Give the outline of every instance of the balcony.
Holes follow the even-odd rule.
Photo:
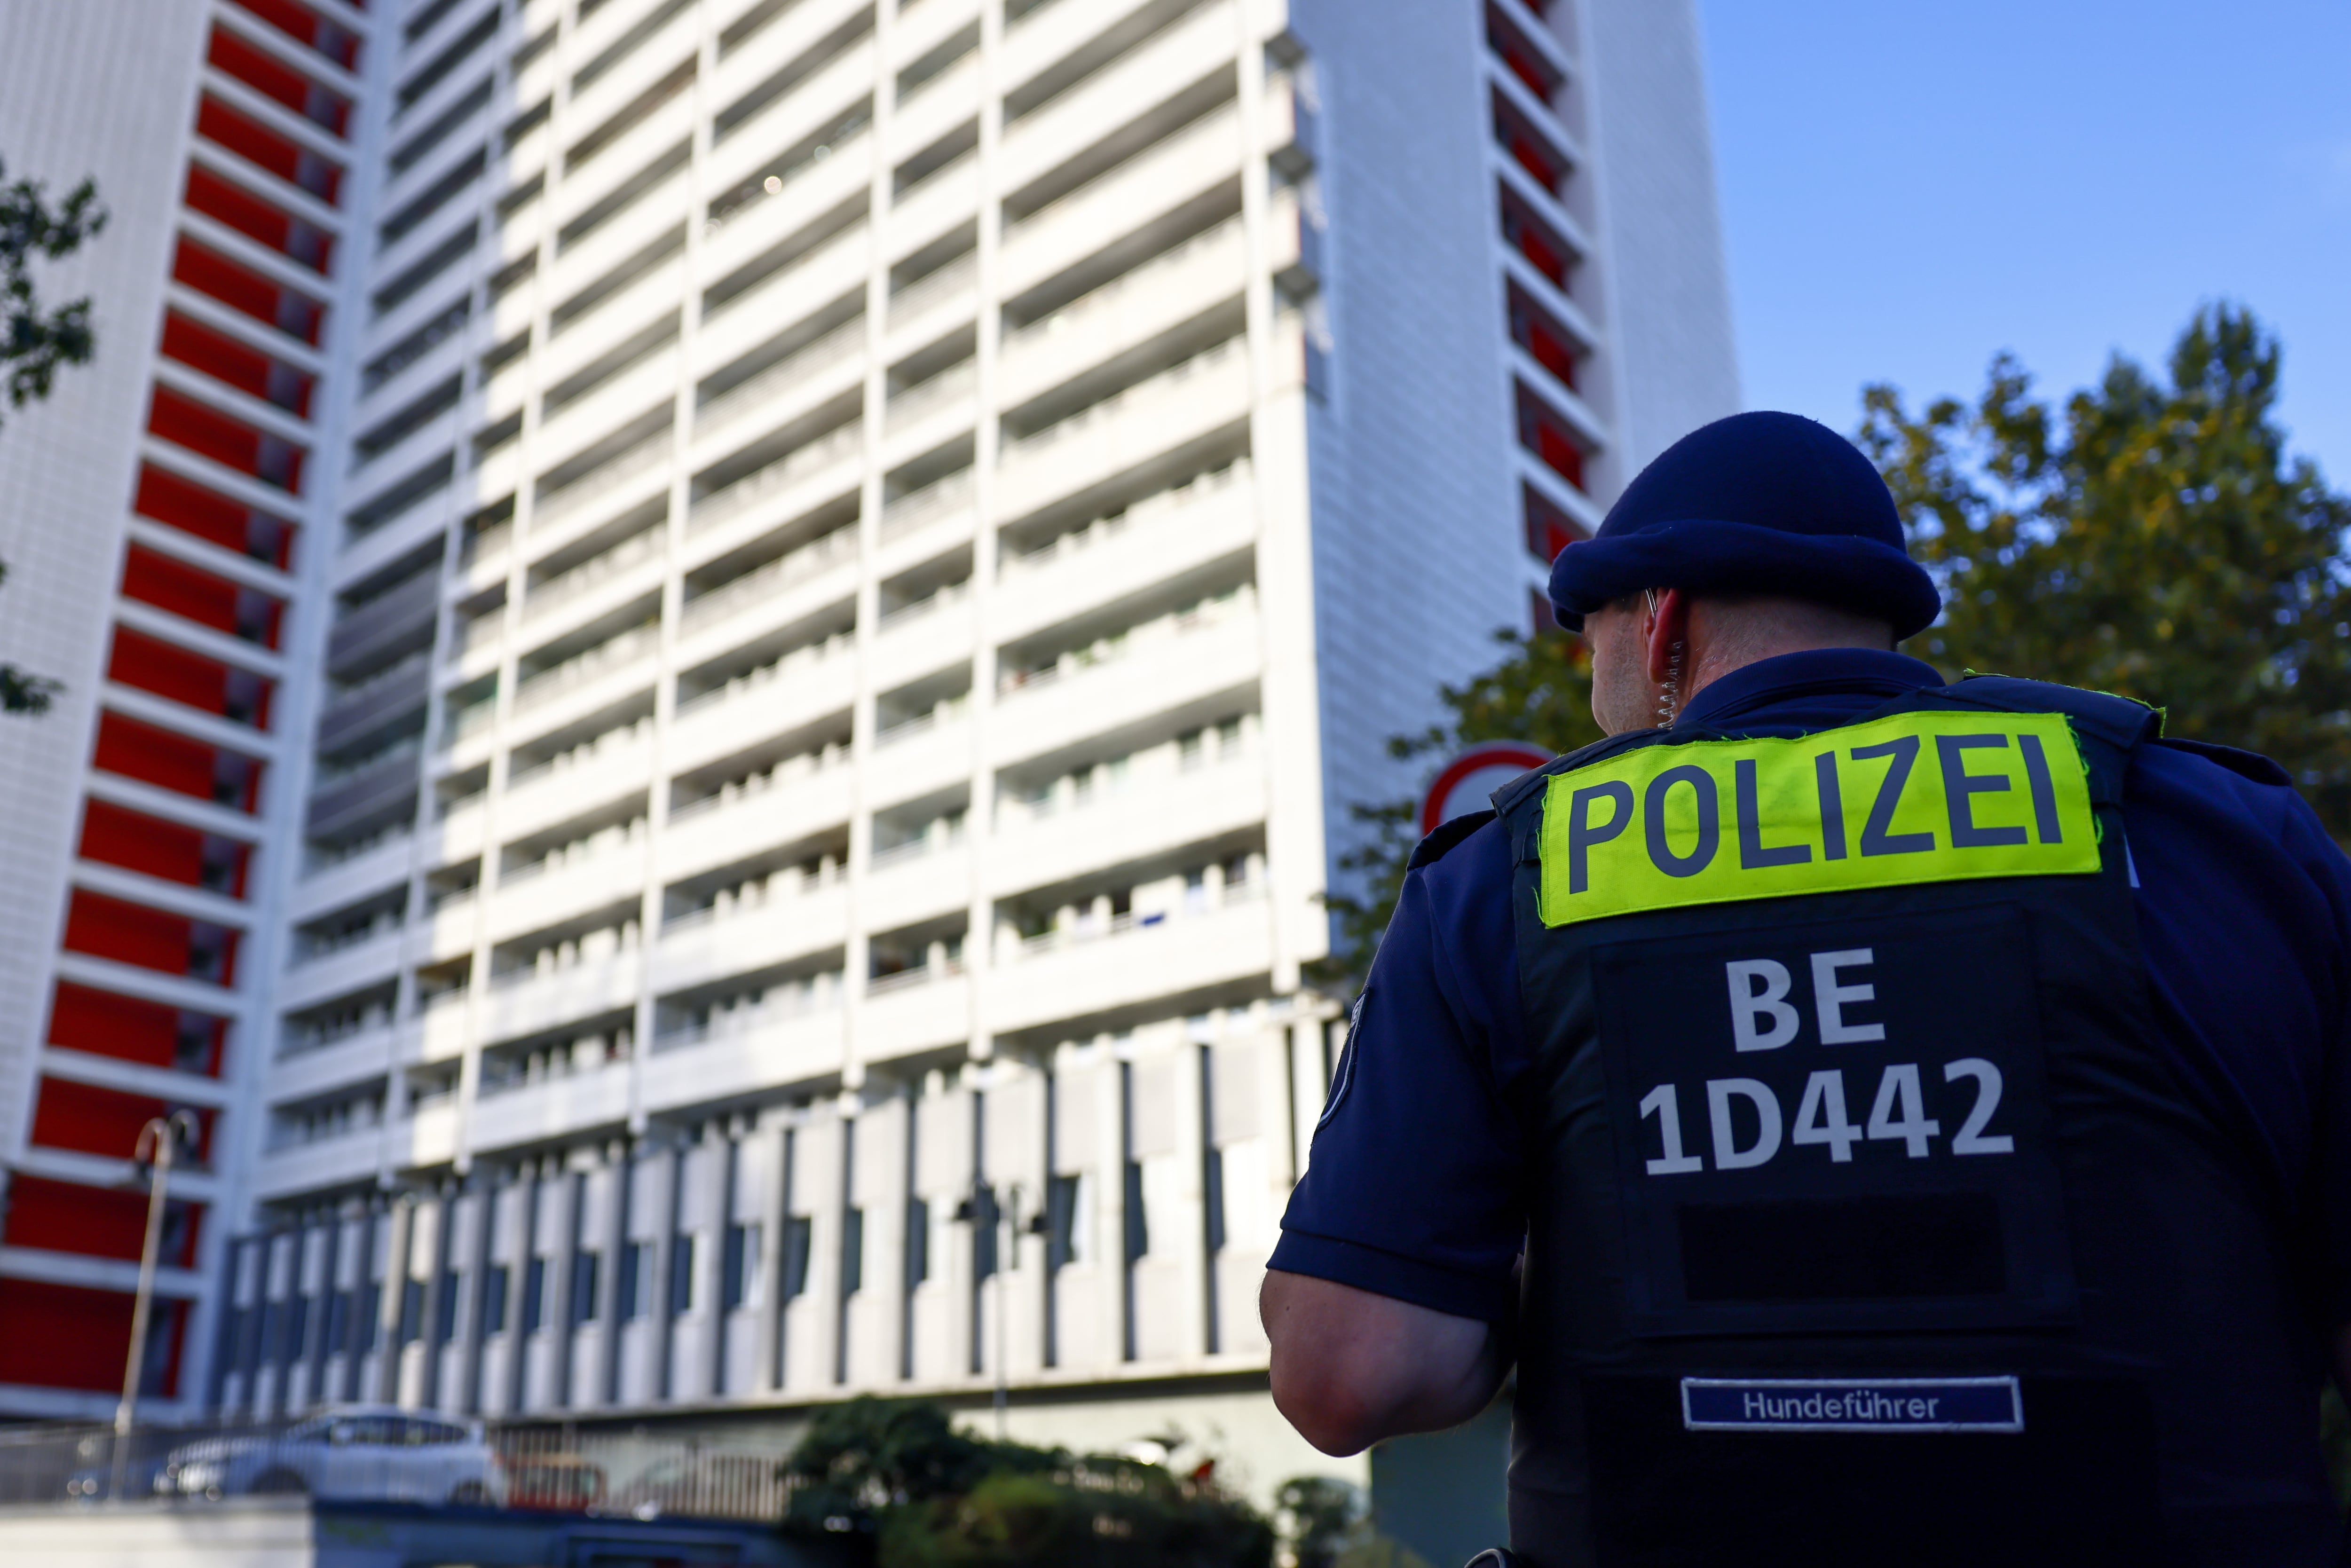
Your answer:
[[[829,657],[812,657],[805,653],[697,696],[689,713],[684,707],[665,749],[668,762],[681,768],[694,768],[716,759],[757,737],[786,735],[833,714],[844,714],[856,696],[857,661],[846,655],[845,638],[827,644],[839,650]],[[690,816],[699,801],[673,814]],[[747,788],[740,794],[758,792]]]
[[[992,612],[992,630],[1005,637],[1026,635],[1094,605],[1144,592],[1153,585],[1246,549],[1257,537],[1250,465],[1244,457],[1132,503],[1119,514],[1058,536],[1033,550],[1007,548],[998,556],[1000,587]]]
[[[517,689],[513,712],[519,716],[594,680],[649,658],[660,646],[659,624],[650,624],[621,633],[557,664],[526,676]]]
[[[532,1035],[634,1006],[643,971],[643,950],[632,949],[543,972],[528,967],[496,977],[482,1010],[481,1037],[493,1040]]]
[[[885,505],[880,531],[883,543],[891,542],[946,516],[969,507],[976,495],[974,471],[967,467],[890,501]]]
[[[995,710],[993,737],[998,756],[1010,758],[1044,755],[1129,720],[1175,710],[1250,686],[1262,672],[1263,655],[1257,615],[1248,611],[1169,625],[1165,634],[1134,641],[1121,655],[1087,662],[1061,661],[1010,685]]]
[[[1020,517],[1056,498],[1078,491],[1247,419],[1251,393],[1245,339],[1233,339],[1006,447],[999,471],[996,510],[1000,517]]]
[[[834,529],[686,602],[681,620],[682,634],[694,632],[716,624],[749,606],[766,601],[789,586],[817,577],[835,567],[855,559],[859,532],[853,525]]]
[[[521,616],[526,626],[585,592],[664,554],[667,535],[666,529],[656,524],[558,575],[540,580],[528,590]]]
[[[1241,884],[1198,908],[1117,917],[1094,927],[1059,930],[1019,943],[990,976],[982,1003],[990,1030],[1008,1031],[1111,1010],[1161,998],[1176,998],[1260,976],[1271,966],[1273,948],[1270,911],[1257,883]]]
[[[968,1040],[972,1030],[971,982],[960,959],[947,958],[870,980],[860,1019],[860,1054],[870,1060],[885,1060]]]
[[[1071,257],[1092,254],[1105,235],[1127,235],[1238,175],[1241,165],[1241,138],[1237,107],[1228,103],[1143,152],[1007,225],[1002,270],[1007,294],[1019,294],[1066,266]]]
[[[1264,822],[1270,808],[1261,757],[1253,747],[1228,751],[1211,764],[1167,768],[1157,776],[1134,779],[1123,787],[1097,790],[1084,804],[1036,809],[1008,800],[1000,810],[997,830],[984,846],[985,882],[989,896],[1004,898],[1035,886],[1070,881],[1114,863],[1175,852],[1185,846],[1239,838]]]
[[[862,452],[863,441],[862,423],[853,419],[793,449],[784,456],[701,497],[693,505],[688,529],[697,533],[739,516],[817,475],[856,457]]]
[[[977,360],[967,359],[891,397],[886,405],[885,431],[893,436],[945,410],[968,403],[977,392]]]
[[[645,1068],[643,1085],[647,1108],[658,1113],[747,1096],[778,1085],[812,1082],[840,1072],[844,1061],[843,1035],[837,975],[826,974],[830,988],[796,1007],[745,1010],[720,1025],[690,1027],[662,1037]]]
[[[724,392],[697,409],[694,424],[697,437],[740,416],[766,409],[791,390],[813,380],[828,369],[857,358],[866,345],[866,319],[861,314],[816,338],[771,366]]]
[[[1246,279],[1245,231],[1238,214],[1221,222],[1009,334],[1005,343],[1001,398],[1008,407],[1057,385],[1092,366],[1164,333],[1238,295]]]
[[[733,900],[686,913],[663,924],[654,961],[654,988],[665,994],[713,983],[727,977],[842,947],[847,933],[847,907],[843,876],[838,871],[827,879],[809,878],[784,892],[772,894],[757,902]]]
[[[537,1079],[519,1078],[493,1086],[486,1080],[477,1094],[469,1132],[470,1144],[479,1151],[542,1144],[558,1137],[576,1137],[581,1130],[623,1124],[629,1113],[631,1072],[628,1058],[620,1056],[591,1066]]]
[[[852,770],[845,766],[846,754],[836,752],[828,764],[812,755],[778,763],[764,783],[751,787],[735,786],[674,809],[664,830],[661,874],[671,880],[740,860],[746,853],[809,839],[847,822],[852,796]]]

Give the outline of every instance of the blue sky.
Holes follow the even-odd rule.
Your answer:
[[[2198,303],[2223,297],[2249,304],[2283,339],[2289,449],[2317,457],[2333,488],[2351,491],[2351,4],[2344,0],[1981,0],[1934,5],[1872,0],[1700,0],[1747,405],[1792,409],[1851,431],[1864,382],[1890,380],[1917,405],[1944,392],[1973,398],[1995,350],[2013,349],[2053,399],[2095,380],[2117,349],[2157,369]]]

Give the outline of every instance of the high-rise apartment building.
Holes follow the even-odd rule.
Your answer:
[[[124,1350],[138,1196],[120,1187],[137,1126],[168,1105],[200,1109],[205,1141],[171,1229],[152,1386],[177,1408],[271,1412],[358,1396],[503,1415],[778,1411],[867,1390],[965,1394],[1008,1379],[1021,1430],[1103,1443],[1176,1426],[1267,1468],[1292,1451],[1267,1401],[1253,1294],[1328,1080],[1335,1009],[1307,985],[1350,802],[1399,791],[1384,737],[1426,721],[1435,684],[1489,663],[1493,628],[1527,622],[1548,562],[1648,455],[1737,402],[1694,16],[1682,0],[18,0],[0,12],[0,158],[61,181],[95,167],[117,222],[64,282],[99,294],[102,357],[0,432],[1,653],[67,683],[54,712],[0,732],[14,794],[0,1064],[9,1206],[0,1246],[0,1406],[95,1413]]]

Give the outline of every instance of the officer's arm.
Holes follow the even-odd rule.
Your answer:
[[[1501,1336],[1487,1324],[1315,1277],[1270,1270],[1260,1298],[1261,1317],[1271,1345],[1271,1392],[1280,1412],[1318,1449],[1334,1456],[1352,1455],[1385,1437],[1456,1427],[1480,1413],[1498,1389],[1511,1359]]]

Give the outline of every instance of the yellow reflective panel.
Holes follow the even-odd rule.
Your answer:
[[[2085,762],[2063,715],[1918,713],[1794,739],[1762,739],[1652,746],[1550,779],[1540,841],[1541,917],[1550,927],[1635,911],[1975,878],[2096,873],[2100,864]]]

